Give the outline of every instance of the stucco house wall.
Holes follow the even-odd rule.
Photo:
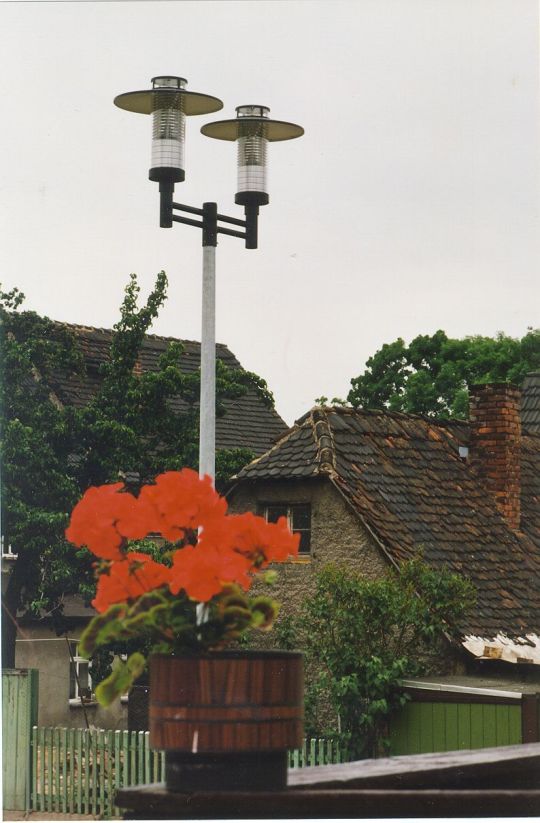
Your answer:
[[[230,511],[236,513],[249,511],[259,514],[266,503],[311,503],[311,555],[275,565],[278,576],[277,583],[272,587],[271,594],[281,605],[275,633],[279,637],[279,623],[284,617],[294,614],[303,600],[314,590],[317,572],[329,563],[335,563],[357,572],[371,579],[378,579],[389,571],[391,563],[373,537],[328,478],[320,477],[309,480],[243,481],[231,489],[228,498]],[[443,644],[437,657],[428,659],[431,673],[456,674],[464,671],[464,663],[460,651],[449,644]],[[257,637],[257,646],[274,645],[277,638],[271,633],[266,637]],[[262,584],[257,582],[251,591],[261,590]]]
[[[85,712],[89,725],[100,728],[127,729],[127,704],[117,701],[107,710],[95,703],[85,704],[84,710],[80,703],[70,705],[69,696],[70,672],[70,657],[66,637],[57,637],[55,633],[45,627],[25,626],[24,636],[16,640],[16,667],[39,669],[38,726],[58,726],[70,728],[86,728]],[[82,632],[82,628],[69,631],[68,640],[77,640]]]
[[[232,513],[259,512],[262,505],[272,503],[309,503],[311,507],[311,555],[275,565],[279,574],[277,583],[272,589],[272,594],[282,605],[281,614],[286,615],[295,610],[303,599],[314,589],[317,571],[330,562],[346,566],[372,578],[381,577],[388,569],[388,563],[375,541],[330,482],[326,478],[300,481],[261,481],[254,484],[245,481],[232,488],[228,496],[229,509]]]

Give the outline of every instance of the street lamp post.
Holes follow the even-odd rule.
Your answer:
[[[185,116],[215,112],[223,107],[222,101],[213,96],[187,91],[185,78],[173,76],[159,76],[152,79],[153,89],[124,93],[114,99],[114,104],[127,111],[153,115],[152,159],[148,178],[159,183],[160,201],[160,227],[169,228],[176,222],[202,229],[203,262],[202,283],[201,370],[199,454],[199,475],[215,478],[215,410],[216,406],[215,369],[215,280],[217,235],[223,234],[244,239],[246,249],[256,249],[258,245],[258,223],[259,207],[269,203],[267,187],[267,143],[300,137],[305,131],[299,126],[288,122],[269,119],[269,107],[254,105],[237,106],[237,118],[205,124],[200,130],[206,137],[237,142],[238,164],[238,189],[234,201],[244,207],[244,220],[218,213],[216,202],[207,202],[198,208],[174,202],[174,186],[185,179],[184,160]]]

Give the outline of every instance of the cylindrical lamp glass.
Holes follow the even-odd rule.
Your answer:
[[[268,203],[267,165],[267,131],[266,124],[260,118],[267,118],[270,110],[267,106],[237,106],[238,133],[237,142],[238,176],[238,190],[234,201],[240,204],[245,204],[249,202],[263,204]]]
[[[180,93],[176,95],[168,91],[160,94],[159,89],[183,89],[187,82],[184,78],[163,76],[152,78],[153,87],[156,91],[152,100],[153,129],[151,163],[149,178],[155,181],[162,181],[179,182],[185,179],[184,162],[185,130],[184,96]]]

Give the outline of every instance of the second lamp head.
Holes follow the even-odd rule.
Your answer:
[[[293,139],[304,134],[303,128],[295,124],[284,121],[273,120],[268,117],[270,108],[260,105],[243,105],[236,108],[237,115],[235,119],[218,121],[201,126],[201,131],[204,135],[217,139],[237,142],[238,176],[238,190],[235,196],[235,203],[243,205],[266,205],[269,201],[267,178],[267,143],[272,142]]]

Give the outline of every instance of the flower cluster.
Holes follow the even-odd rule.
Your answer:
[[[126,491],[121,483],[90,488],[73,510],[65,537],[76,546],[85,546],[98,558],[96,595],[92,603],[98,613],[81,636],[81,651],[89,658],[98,647],[137,640],[144,651],[191,652],[221,647],[231,640],[239,638],[248,628],[270,629],[279,605],[262,594],[252,597],[247,595],[256,574],[265,570],[270,563],[282,561],[298,553],[299,535],[291,535],[284,517],[274,525],[252,514],[227,514],[227,502],[215,492],[209,477],[202,479],[191,469],[159,475],[153,484],[144,486],[137,497]],[[104,706],[125,690],[141,671],[145,661],[139,650],[116,669],[95,691]],[[149,537],[161,539],[162,548],[150,555],[129,544]],[[204,619],[198,610],[204,604]]]
[[[254,573],[276,561],[282,561],[297,553],[299,537],[290,533],[284,517],[274,525],[252,514],[228,515],[226,502],[213,488],[209,476],[201,480],[193,470],[185,469],[179,472],[167,472],[157,477],[154,485],[143,486],[137,498],[123,490],[122,483],[90,488],[73,511],[65,537],[77,546],[85,546],[95,555],[108,563],[102,564],[103,572],[99,577],[94,607],[101,613],[114,603],[131,601],[148,591],[167,585],[173,595],[183,590],[190,599],[206,603],[229,583],[238,583],[246,592],[251,584]],[[168,554],[172,562],[166,565],[152,559],[149,555],[126,550],[128,541],[143,539],[149,535],[159,535],[167,541],[184,544]]]

